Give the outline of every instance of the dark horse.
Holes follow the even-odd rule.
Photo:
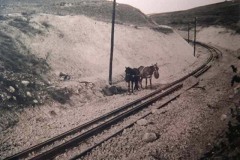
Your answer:
[[[138,90],[139,89],[138,84],[140,77],[140,73],[138,69],[136,68],[134,68],[126,67],[125,72],[126,73],[125,76],[125,80],[128,84],[128,90],[130,93],[130,84],[131,82],[131,86],[132,94],[134,90]],[[135,84],[135,85],[133,89],[133,84]]]
[[[231,86],[235,85],[234,84],[234,82],[240,83],[240,77],[238,75],[234,75],[232,78],[231,82]]]
[[[140,66],[138,69],[140,73],[140,81],[139,81],[141,85],[141,88],[143,88],[142,85],[142,81],[145,77],[146,81],[146,86],[145,86],[147,89],[147,78],[151,79],[150,80],[150,88],[152,88],[152,76],[154,73],[154,76],[157,80],[159,77],[159,72],[158,74],[159,67],[158,69],[157,63],[151,66],[143,67],[145,66]]]

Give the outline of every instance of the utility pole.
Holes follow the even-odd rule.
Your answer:
[[[190,23],[188,23],[188,44],[190,41],[190,32],[189,34],[190,30]]]
[[[111,45],[110,56],[109,71],[109,84],[112,85],[112,64],[113,58],[114,42],[114,32],[115,16],[116,0],[114,0],[113,3],[112,19],[112,24],[111,39]]]
[[[194,56],[195,58],[196,50],[196,31],[197,21],[197,17],[195,17],[195,24],[194,37]]]

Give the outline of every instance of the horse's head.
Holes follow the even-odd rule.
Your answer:
[[[132,69],[129,67],[125,67],[125,81],[128,82],[131,80],[131,73]]]
[[[153,65],[154,69],[154,71],[157,71],[158,73],[159,67],[158,69],[157,63]]]
[[[159,67],[158,69],[157,63],[153,65],[154,71],[154,76],[157,80],[159,77],[159,71],[158,73]]]

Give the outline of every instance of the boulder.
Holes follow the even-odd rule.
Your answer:
[[[121,94],[127,91],[125,90],[120,87],[114,86],[109,86],[111,87],[107,86],[106,87],[102,89],[103,94],[107,96],[113,96],[111,95]]]

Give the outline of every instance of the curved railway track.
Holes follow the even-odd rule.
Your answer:
[[[183,77],[171,83],[166,86],[155,91],[143,97],[123,106],[122,106],[115,110],[105,114],[93,120],[88,122],[68,131],[41,143],[23,151],[11,156],[6,158],[6,160],[25,159],[32,159],[36,160],[45,159],[52,159],[58,155],[64,153],[68,149],[78,146],[86,140],[100,133],[118,123],[122,121],[126,118],[132,115],[149,106],[159,100],[183,88],[182,82],[191,76],[198,77],[206,71],[211,67],[210,62],[215,60],[221,55],[221,51],[214,47],[207,45],[203,43],[197,42],[197,44],[208,49],[210,53],[210,55],[205,63],[203,64],[195,70]],[[110,135],[99,142],[92,145],[76,155],[71,159],[77,159],[89,152],[94,148],[112,137],[122,132],[126,128],[134,124],[136,120],[131,123],[123,127]],[[176,95],[172,97],[157,108],[160,108],[171,102],[173,100],[180,96],[181,92]],[[148,111],[142,115],[138,118],[140,119],[152,113]],[[196,85],[196,83],[188,88],[188,89]]]

